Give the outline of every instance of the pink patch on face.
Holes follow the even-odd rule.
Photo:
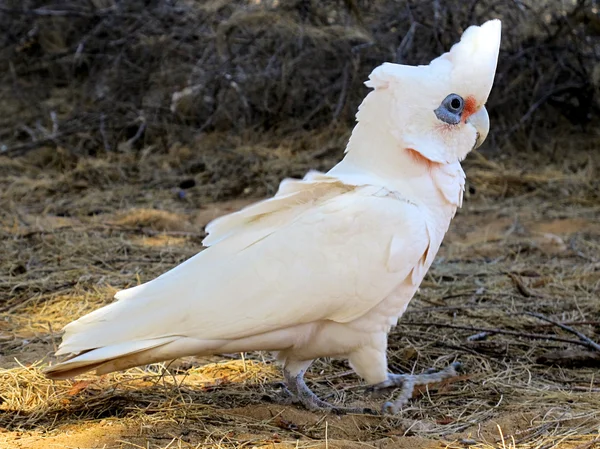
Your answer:
[[[462,123],[466,122],[467,119],[476,112],[477,112],[477,103],[474,97],[472,96],[468,96],[465,101],[465,103],[462,115]]]

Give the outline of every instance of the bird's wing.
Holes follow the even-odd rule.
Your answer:
[[[150,282],[118,293],[117,302],[91,313],[68,325],[59,353],[75,353],[125,342],[181,336],[204,340],[231,340],[319,320],[350,321],[364,314],[385,298],[406,278],[420,283],[429,242],[427,223],[416,206],[379,187],[369,186],[350,186],[325,179],[309,181],[297,181],[284,187],[281,194],[217,221],[210,226],[209,244],[213,245],[172,270]]]
[[[332,197],[355,189],[354,185],[345,184],[335,177],[311,170],[303,180],[291,179],[286,179],[281,182],[277,194],[272,198],[255,203],[244,208],[237,212],[215,219],[206,226],[207,237],[203,240],[203,244],[208,247],[242,231],[250,235],[248,231],[256,226],[256,232],[267,234],[278,228],[317,203],[321,203]]]

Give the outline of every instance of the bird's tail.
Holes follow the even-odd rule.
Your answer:
[[[90,350],[72,357],[45,370],[45,375],[50,379],[64,379],[77,376],[91,370],[95,370],[98,375],[142,365],[170,360],[180,357],[201,353],[208,348],[201,341],[184,337],[174,336],[138,341],[128,342]]]

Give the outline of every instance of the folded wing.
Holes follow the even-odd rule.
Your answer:
[[[380,302],[415,270],[421,270],[429,243],[426,222],[416,206],[381,188],[346,185],[330,177],[318,176],[308,181],[288,181],[275,197],[217,220],[208,226],[207,249],[170,271],[150,282],[118,293],[116,302],[83,317],[66,327],[59,354],[80,354],[91,363],[95,352],[115,356],[113,348],[148,347],[160,342],[181,338],[211,341],[229,341],[319,320],[350,321],[363,315]]]

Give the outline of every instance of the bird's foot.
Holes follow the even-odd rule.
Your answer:
[[[401,387],[400,395],[393,401],[387,401],[383,404],[382,413],[386,414],[396,414],[403,406],[407,404],[412,397],[415,387],[421,385],[427,385],[440,382],[446,379],[457,376],[457,372],[461,367],[461,363],[455,362],[443,370],[435,372],[429,370],[425,373],[417,375],[401,374],[388,374],[388,378],[384,381],[371,387],[370,390],[375,391],[395,387]]]
[[[336,414],[344,414],[348,413],[363,414],[376,414],[373,410],[366,408],[337,406],[325,401],[321,399],[314,393],[310,389],[306,384],[303,377],[303,372],[294,377],[286,375],[286,383],[288,387],[287,391],[291,393],[293,398],[293,402],[302,404],[307,409],[313,411],[324,411]]]
[[[285,383],[281,382],[278,382],[271,385],[278,390],[271,394],[267,394],[263,396],[264,401],[265,400],[283,405],[291,405],[294,401],[295,395],[290,391]]]

